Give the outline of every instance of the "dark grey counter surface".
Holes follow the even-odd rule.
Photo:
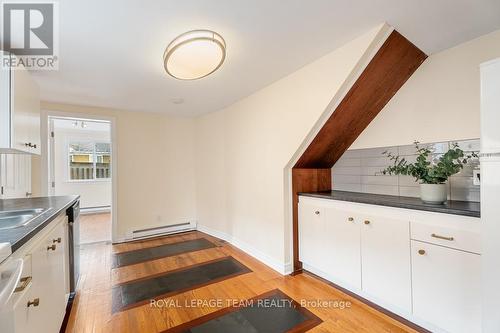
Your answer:
[[[39,232],[53,220],[62,212],[63,212],[79,199],[79,195],[74,195],[70,196],[37,197],[33,198],[7,199],[0,200],[0,211],[40,208],[48,209],[26,226],[10,229],[0,230],[0,242],[7,242],[11,243],[12,252],[14,252]]]
[[[370,204],[393,207],[442,213],[475,217],[480,217],[480,203],[476,202],[454,201],[449,200],[447,203],[441,205],[437,204],[431,204],[423,203],[420,198],[397,196],[362,193],[357,192],[335,191],[319,192],[311,192],[299,193],[299,195],[304,196],[343,201]]]

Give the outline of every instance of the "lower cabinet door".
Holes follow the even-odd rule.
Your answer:
[[[481,264],[480,255],[412,240],[411,245],[412,252],[413,312],[415,316],[433,324],[451,333],[470,333],[481,332],[481,291],[480,278]]]
[[[47,237],[43,239],[37,247],[32,251],[33,281],[33,287],[39,296],[39,312],[43,313],[44,319],[36,331],[42,333],[47,333],[58,332],[64,317],[65,307],[64,259],[64,228],[62,222],[51,231]]]
[[[329,207],[325,212],[324,216],[325,220],[325,232],[320,236],[323,238],[324,250],[323,270],[334,279],[334,282],[351,289],[361,289],[361,261],[359,220],[352,212],[334,207]]]
[[[409,221],[379,216],[365,216],[361,222],[361,227],[362,288],[364,292],[377,298],[385,303],[399,308],[406,311],[411,312],[411,280],[409,226]]]
[[[14,305],[14,333],[22,333],[43,332],[39,329],[44,326],[43,306],[41,306],[40,299],[38,293],[34,289],[32,284],[27,289]]]
[[[325,207],[318,203],[310,202],[308,199],[304,199],[299,202],[299,260],[305,264],[320,270],[326,255],[322,239],[325,232],[324,217],[325,211]]]

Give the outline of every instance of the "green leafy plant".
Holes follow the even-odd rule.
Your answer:
[[[453,143],[452,147],[443,155],[433,160],[429,159],[433,151],[426,147],[420,147],[418,141],[414,142],[417,154],[416,162],[410,163],[403,157],[384,151],[382,154],[388,157],[394,163],[380,172],[385,175],[408,175],[414,177],[416,181],[426,184],[441,184],[447,181],[449,177],[461,171],[466,164],[474,157],[478,155],[474,153],[467,155],[459,148],[457,143]]]

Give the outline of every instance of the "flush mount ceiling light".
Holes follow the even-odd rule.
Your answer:
[[[226,45],[224,39],[218,34],[212,31],[206,30],[193,30],[180,35],[171,42],[166,49],[163,57],[165,69],[167,73],[175,78],[182,80],[194,80],[202,78],[216,71],[223,64],[226,54]]]

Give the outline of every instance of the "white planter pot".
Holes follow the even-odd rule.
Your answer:
[[[426,203],[435,204],[442,204],[447,201],[447,184],[426,184],[420,183],[420,196],[422,201]]]

